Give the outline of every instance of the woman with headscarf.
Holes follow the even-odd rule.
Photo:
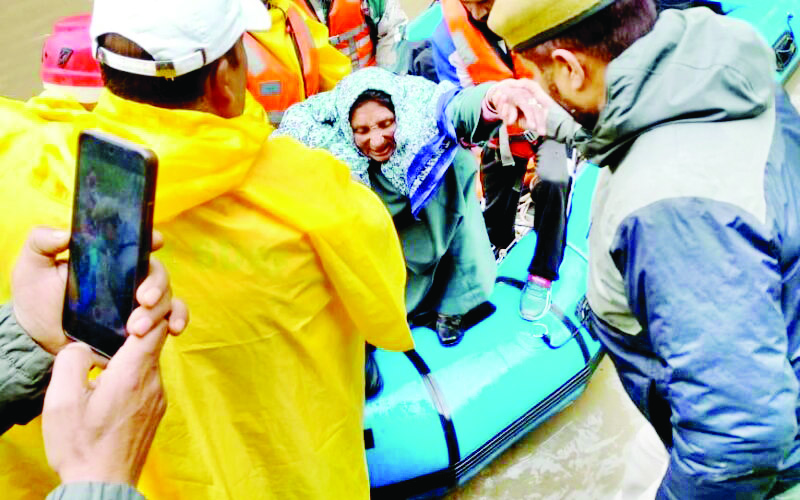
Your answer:
[[[435,84],[420,77],[398,76],[379,68],[369,68],[354,73],[340,82],[334,90],[314,96],[288,109],[277,133],[291,136],[311,147],[326,149],[350,167],[353,177],[371,188],[382,200],[393,217],[403,248],[407,266],[406,305],[409,319],[413,324],[430,312],[436,312],[436,331],[442,345],[455,345],[463,338],[464,315],[488,300],[494,284],[496,269],[476,192],[477,163],[471,153],[459,146],[455,130],[462,127],[449,121],[445,109],[456,90],[451,84]]]

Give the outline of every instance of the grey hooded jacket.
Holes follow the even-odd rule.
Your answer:
[[[783,91],[773,83],[774,55],[749,25],[700,9],[663,11],[653,30],[612,61],[606,71],[606,104],[592,133],[586,133],[560,109],[548,116],[548,134],[575,144],[594,164],[602,166],[593,202],[588,293],[591,326],[609,351],[628,394],[653,425],[670,451],[669,467],[658,494],[659,499],[765,498],[800,483],[800,439],[798,435],[800,352],[800,118]]]

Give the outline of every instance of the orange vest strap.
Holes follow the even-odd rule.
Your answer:
[[[313,38],[309,29],[298,10],[292,6],[288,8],[286,12],[287,18],[287,25],[298,49],[305,87],[305,92],[307,96],[313,95],[319,92],[320,77],[319,72],[319,56],[315,48]]]

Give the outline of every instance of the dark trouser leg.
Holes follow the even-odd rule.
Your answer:
[[[515,164],[506,166],[501,163],[498,150],[488,148],[484,148],[481,166],[481,173],[486,206],[483,215],[490,243],[499,249],[506,248],[515,238],[514,227],[520,195],[520,184],[526,168],[527,163],[526,159],[515,158]]]
[[[553,281],[558,279],[558,270],[563,259],[566,240],[567,219],[566,214],[566,205],[569,188],[569,182],[554,182],[541,179],[532,192],[532,198],[535,206],[534,227],[537,233],[537,243],[529,269],[529,273]]]
[[[567,159],[565,146],[551,141],[547,141],[539,148],[537,171],[540,180],[531,193],[534,206],[534,228],[537,233],[537,243],[528,273],[553,281],[558,279],[558,270],[563,259],[566,242],[567,216],[566,212],[570,181],[566,165]]]

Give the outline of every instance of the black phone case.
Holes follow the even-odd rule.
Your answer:
[[[144,170],[144,187],[139,232],[139,249],[135,271],[133,296],[130,313],[138,306],[135,296],[135,291],[148,274],[150,250],[152,246],[152,234],[155,188],[157,173],[157,158],[153,152],[138,145],[104,133],[95,131],[83,131],[79,139],[79,151],[84,140],[97,141],[118,148],[135,153],[143,158]],[[73,313],[68,304],[69,298],[65,295],[62,325],[67,335],[72,339],[86,343],[99,353],[107,357],[112,357],[125,341],[128,335],[121,335],[113,329]],[[80,154],[76,170],[74,196],[73,200],[72,231],[75,236],[76,213],[79,209],[79,202],[81,175]],[[71,255],[75,238],[70,241]],[[126,317],[122,318],[123,324],[127,321]]]

